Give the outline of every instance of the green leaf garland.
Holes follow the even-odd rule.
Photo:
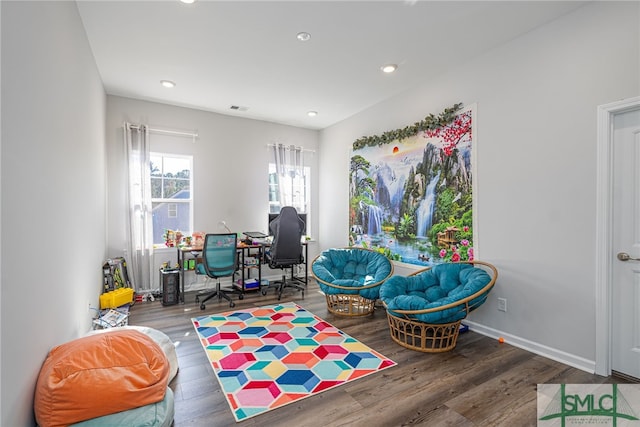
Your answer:
[[[353,151],[368,146],[380,146],[394,141],[412,137],[423,131],[436,129],[444,126],[452,122],[455,118],[457,113],[462,107],[463,103],[456,103],[451,107],[447,108],[441,113],[437,117],[432,114],[428,115],[425,119],[412,125],[403,128],[385,132],[381,135],[365,136],[357,140],[353,144]]]

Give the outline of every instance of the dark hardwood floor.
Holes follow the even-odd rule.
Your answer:
[[[593,375],[469,331],[460,335],[457,346],[453,351],[440,354],[428,354],[405,349],[390,340],[384,309],[379,309],[371,316],[356,318],[338,317],[327,312],[324,296],[318,292],[317,284],[311,280],[304,298],[296,291],[287,289],[280,302],[293,301],[396,362],[397,366],[244,421],[236,423],[194,330],[190,318],[230,310],[227,301],[210,300],[204,312],[194,301],[195,293],[186,293],[186,303],[164,307],[160,301],[138,303],[131,308],[129,324],[148,326],[162,331],[175,341],[180,370],[170,385],[175,395],[175,427],[190,426],[362,426],[407,426],[414,425],[437,426],[536,426],[537,383],[624,383],[623,379]],[[242,301],[235,294],[236,309],[275,304],[279,303],[272,288],[265,297],[257,292],[247,294]]]

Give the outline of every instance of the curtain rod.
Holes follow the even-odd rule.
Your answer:
[[[161,133],[179,136],[185,136],[194,138],[194,143],[196,138],[199,136],[197,132],[190,132],[170,130],[168,129],[155,128],[147,126],[149,132]],[[140,125],[130,124],[126,124],[133,129],[140,130]]]
[[[282,145],[288,148],[291,146],[297,147],[295,145],[291,144],[278,144],[270,143],[266,145],[268,146],[266,147],[275,147],[279,145]],[[304,152],[308,152],[315,153],[315,150],[307,149],[303,147],[298,147]]]

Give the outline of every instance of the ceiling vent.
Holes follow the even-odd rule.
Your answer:
[[[239,111],[243,112],[248,110],[248,107],[233,105],[232,106],[231,104],[230,109],[235,111]]]

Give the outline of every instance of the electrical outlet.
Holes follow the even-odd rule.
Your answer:
[[[498,311],[507,312],[507,299],[505,298],[498,298]]]

